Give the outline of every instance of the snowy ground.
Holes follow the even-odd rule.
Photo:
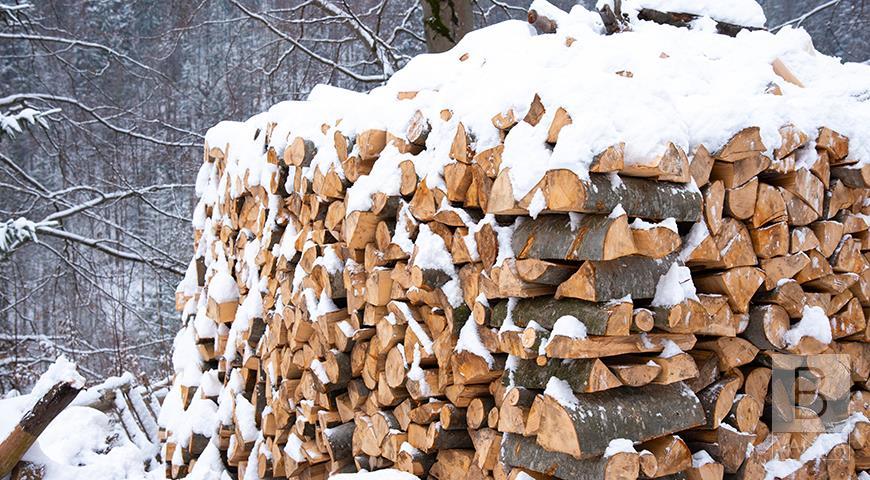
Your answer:
[[[46,466],[44,480],[86,480],[163,479],[162,465],[154,459],[159,447],[148,442],[138,446],[129,440],[121,425],[104,413],[93,408],[75,405],[79,403],[87,403],[94,391],[83,390],[75,401],[53,420],[26,454],[23,460]],[[59,381],[64,380],[83,383],[84,379],[76,373],[74,364],[62,357],[43,374],[30,393],[0,399],[0,438],[5,438],[21,418],[46,391]]]

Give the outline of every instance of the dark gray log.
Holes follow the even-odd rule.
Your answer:
[[[323,435],[329,455],[332,461],[337,461],[342,459],[349,458],[352,454],[352,441],[355,428],[355,423],[351,421],[333,428],[328,428],[323,430]]]
[[[631,295],[632,299],[650,299],[654,298],[658,281],[670,268],[676,257],[676,253],[661,259],[652,259],[647,257],[635,256],[625,257],[607,261],[588,261],[584,263],[575,275],[565,282],[557,289],[556,296],[576,298],[596,302],[603,302]]]
[[[609,175],[592,173],[589,182],[584,182],[586,188],[583,212],[609,214],[617,205],[621,205],[629,217],[638,217],[646,219],[661,220],[672,217],[678,222],[699,222],[702,214],[702,197],[699,191],[686,185],[631,177],[620,177],[621,185],[617,186],[612,183]]]
[[[664,12],[646,8],[642,8],[638,13],[638,19],[652,21],[656,23],[677,26],[677,27],[690,28],[692,22],[699,18],[698,15],[684,13]],[[734,37],[742,30],[763,30],[763,28],[742,26],[720,21],[714,19],[716,23],[718,33]]]
[[[512,248],[517,259],[533,258],[547,260],[604,260],[614,258],[621,255],[614,255],[605,247],[618,243],[618,231],[607,237],[617,219],[602,215],[584,215],[574,227],[568,215],[542,215],[536,219],[523,222],[513,233]],[[621,232],[629,237],[623,241],[631,244],[630,231],[624,222],[625,231]],[[626,254],[634,253],[632,247]]]
[[[555,377],[563,380],[569,384],[574,392],[581,392],[598,391],[608,384],[615,386],[620,385],[618,380],[599,359],[577,359],[571,360],[549,359],[545,366],[539,366],[535,360],[519,360],[517,367],[513,372],[513,380],[515,385],[531,389],[545,389],[551,377]],[[599,385],[603,381],[606,385]]]
[[[702,425],[706,422],[701,403],[688,386],[681,382],[668,385],[649,385],[637,388],[623,387],[602,392],[577,395],[574,405],[564,405],[546,395],[541,414],[537,443],[546,449],[566,453],[578,458],[586,458],[603,454],[611,440],[617,438],[627,438],[637,443]]]
[[[552,329],[556,321],[561,317],[567,315],[574,316],[586,326],[588,335],[605,335],[611,322],[627,315],[630,322],[631,309],[630,304],[626,303],[624,308],[622,303],[603,304],[568,298],[558,300],[551,297],[536,297],[525,299],[517,299],[511,314],[511,319],[515,326],[525,327],[533,320],[546,329]],[[507,316],[509,300],[504,300],[494,305],[490,319],[490,326],[499,327],[504,323]]]
[[[501,461],[512,467],[522,468],[568,480],[598,480],[607,478],[606,471],[610,458],[598,457],[578,460],[566,454],[548,451],[536,444],[533,438],[507,433],[503,435],[499,457]]]

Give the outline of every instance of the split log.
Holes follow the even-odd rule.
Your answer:
[[[524,222],[515,229],[512,239],[512,249],[517,259],[532,258],[551,260],[609,260],[633,254],[636,250],[625,214],[614,218],[596,215],[585,215],[576,223],[564,215],[545,215],[533,220]]]
[[[656,471],[644,477],[655,478],[676,474],[692,467],[692,453],[686,444],[679,436],[673,435],[667,435],[641,444],[638,448],[650,452],[655,456],[656,462]]]
[[[620,381],[600,359],[585,359],[569,360],[549,359],[544,366],[539,365],[533,360],[520,360],[513,372],[513,379],[516,385],[527,388],[543,390],[552,376],[566,381],[575,393],[588,393],[602,391],[618,387],[622,385]]]
[[[747,313],[750,300],[764,280],[764,273],[759,269],[751,267],[739,267],[719,273],[692,278],[698,290],[707,293],[715,293],[724,295],[728,298],[729,304],[734,311],[740,313]]]
[[[630,294],[633,299],[650,299],[654,298],[658,281],[672,266],[674,255],[661,259],[652,259],[645,257],[627,257],[606,261],[586,261],[574,275],[558,287],[555,298],[569,297],[596,302],[601,302],[625,297]],[[627,277],[623,272],[632,271],[633,275]]]
[[[628,438],[634,441],[644,441],[705,424],[704,413],[699,400],[683,382],[669,385],[649,385],[638,388],[620,388],[608,391],[581,395],[570,403],[564,405],[547,394],[544,398],[536,443],[549,451],[566,453],[578,459],[587,458],[603,454],[613,438]]]
[[[608,215],[620,204],[629,216],[653,220],[663,220],[671,217],[680,222],[695,222],[700,220],[701,208],[701,195],[687,186],[638,178],[626,177],[619,179],[618,183],[613,182],[611,176],[604,174],[590,174],[590,179],[581,181],[576,174],[568,170],[550,170],[542,181],[548,210],[552,212],[567,212],[594,213]],[[512,187],[510,181],[509,172],[506,168],[498,176],[493,184],[488,202],[487,213],[500,214],[526,213],[524,209],[517,208]]]
[[[705,412],[706,422],[706,428],[713,429],[719,428],[720,424],[729,413],[738,389],[740,386],[740,381],[738,377],[724,377],[717,381],[697,393],[699,399]]]
[[[596,358],[628,354],[661,352],[664,348],[664,342],[668,340],[674,342],[680,349],[685,351],[690,350],[694,347],[696,339],[694,335],[688,334],[642,334],[635,335],[612,337],[588,337],[583,339],[566,337],[558,335],[550,339],[545,348],[547,356],[551,358]]]
[[[585,326],[589,335],[598,335],[619,336],[628,334],[631,322],[632,311],[630,302],[615,301],[602,304],[588,302],[571,298],[557,299],[550,297],[538,297],[526,299],[519,299],[515,301],[512,309],[510,301],[500,301],[494,305],[490,319],[490,326],[501,327],[509,314],[514,325],[525,328],[532,320],[545,329],[552,329],[558,319],[567,315],[573,316],[582,322]]]
[[[549,451],[535,443],[534,439],[520,435],[507,433],[503,437],[501,448],[501,459],[507,465],[566,479],[588,480],[620,480],[637,478],[640,470],[639,457],[638,453],[622,452],[606,457],[602,456],[582,459],[577,459],[564,453]]]

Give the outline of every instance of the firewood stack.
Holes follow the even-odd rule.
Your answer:
[[[793,478],[849,479],[870,465],[870,407],[866,391],[870,365],[870,333],[864,312],[870,305],[869,166],[850,155],[850,138],[827,127],[807,132],[787,122],[780,126],[779,146],[767,146],[760,127],[747,124],[722,145],[696,145],[689,152],[675,141],[644,162],[627,159],[625,143],[616,143],[590,158],[587,171],[549,168],[527,193],[516,195],[510,169],[502,166],[502,152],[513,128],[544,128],[549,148],[558,149],[561,131],[572,123],[570,111],[534,95],[523,109],[488,112],[500,139],[495,147],[477,150],[474,133],[453,118],[454,104],[432,115],[414,110],[403,133],[331,119],[307,129],[283,127],[273,116],[219,125],[207,135],[195,223],[195,258],[176,298],[186,324],[175,345],[195,360],[175,363],[178,374],[168,402],[185,421],[165,422],[167,476],[185,478],[206,449],[215,449],[238,478],[325,478],[331,473],[392,468],[436,479],[613,478],[759,479],[780,467]],[[837,413],[835,433],[775,432],[772,418],[796,410],[807,426],[823,424],[808,407],[772,403],[773,390],[785,388],[771,372],[779,353],[797,366],[811,366],[820,353],[840,353],[837,377],[802,376],[800,390],[848,400],[849,410]],[[438,180],[420,160],[435,147],[448,159]],[[393,102],[411,102],[425,92],[400,91]],[[443,124],[456,125],[452,135],[434,134]],[[190,421],[210,413],[214,423]]]

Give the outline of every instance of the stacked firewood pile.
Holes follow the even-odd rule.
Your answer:
[[[377,127],[344,132],[339,121],[317,127],[331,142],[317,142],[268,122],[259,127],[236,123],[207,138],[203,167],[215,189],[197,215],[212,220],[197,226],[192,288],[179,288],[178,298],[203,376],[175,382],[179,411],[218,412],[214,428],[188,427],[182,435],[167,423],[164,457],[170,478],[185,478],[206,448],[215,448],[239,478],[326,478],[330,473],[392,468],[436,479],[598,478],[763,478],[776,472],[796,478],[850,478],[870,465],[870,408],[866,391],[870,365],[870,335],[864,309],[870,306],[870,220],[867,216],[870,168],[849,155],[849,138],[829,128],[808,131],[782,124],[780,146],[769,149],[755,125],[736,131],[725,144],[686,151],[673,142],[646,163],[626,162],[624,144],[615,144],[595,155],[586,174],[566,169],[549,169],[521,199],[514,193],[510,170],[501,166],[503,144],[476,152],[473,135],[460,122],[449,141],[449,158],[440,183],[422,175],[415,159],[432,146],[432,124],[451,121],[452,111],[448,105],[435,119],[416,111],[402,136]],[[512,129],[548,121],[546,142],[556,148],[562,129],[573,123],[568,109],[544,105],[536,95],[524,111],[490,112],[503,139]],[[772,402],[775,391],[789,388],[772,373],[778,357],[810,372],[798,379],[799,405]],[[848,407],[823,419],[815,407],[821,397],[844,400]],[[777,430],[775,420],[796,413],[804,427],[790,433]],[[340,165],[321,170],[314,158],[331,148]],[[812,368],[822,352],[839,354],[833,370]],[[392,175],[399,188],[385,193],[376,187]],[[242,147],[254,167],[239,168]],[[414,98],[418,92],[400,92],[396,102]]]

